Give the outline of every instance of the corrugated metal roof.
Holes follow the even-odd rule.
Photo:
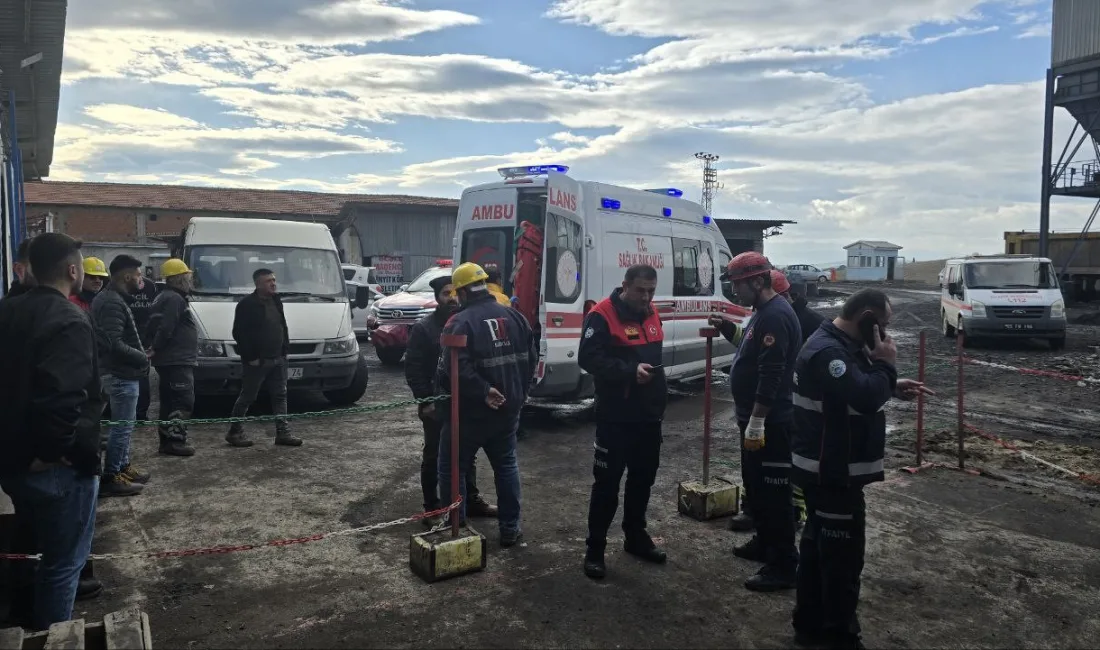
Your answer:
[[[23,163],[24,179],[34,179],[48,176],[52,161],[59,100],[67,8],[67,0],[0,0],[0,89],[5,90],[4,100],[8,99],[7,90],[15,93],[15,114]],[[41,53],[41,60],[26,68],[21,68],[21,61]],[[11,126],[5,123],[5,131]]]
[[[885,241],[877,240],[860,240],[844,247],[844,249],[848,249],[860,245],[872,248],[881,249],[889,249],[900,250],[904,247]]]
[[[337,218],[346,203],[397,205],[419,207],[457,209],[458,199],[396,195],[343,194],[315,192],[138,184],[66,182],[43,181],[26,183],[26,204],[107,207],[131,209],[247,213],[282,215],[310,215]]]
[[[1051,68],[1071,63],[1100,58],[1100,3],[1096,0],[1054,0],[1053,9],[1051,47]]]

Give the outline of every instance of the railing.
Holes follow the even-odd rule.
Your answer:
[[[1100,159],[1086,162],[1072,162],[1060,168],[1056,167],[1052,170],[1052,174],[1058,174],[1053,178],[1052,188],[1064,190],[1081,189],[1100,189]]]

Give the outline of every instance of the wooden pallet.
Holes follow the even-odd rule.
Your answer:
[[[0,650],[152,650],[152,644],[148,616],[135,606],[106,615],[102,622],[85,623],[84,618],[53,624],[48,631],[25,634],[22,628],[9,628],[0,630]]]

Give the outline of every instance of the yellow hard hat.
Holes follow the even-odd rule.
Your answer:
[[[191,271],[183,260],[172,258],[164,262],[161,267],[161,276],[165,278],[171,277],[184,274],[191,273]]]
[[[102,260],[96,257],[85,257],[83,260],[83,268],[85,275],[88,275],[102,277],[109,277],[106,266]]]
[[[474,284],[487,281],[488,275],[482,267],[474,263],[467,262],[460,265],[452,272],[452,283],[455,290],[461,289]]]

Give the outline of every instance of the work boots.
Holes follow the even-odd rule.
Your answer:
[[[751,517],[743,510],[731,519],[729,526],[730,530],[737,532],[750,532],[754,530],[754,523]]]
[[[290,434],[287,421],[276,421],[276,435],[274,445],[297,447],[303,445],[303,440]]]
[[[495,518],[499,516],[499,510],[496,506],[489,503],[479,494],[470,499],[466,506],[467,516],[478,518]]]
[[[242,423],[232,423],[225,438],[227,443],[234,447],[245,448],[253,446],[254,442],[246,437]]]
[[[171,423],[167,425],[161,425],[158,432],[160,437],[159,454],[183,457],[193,456],[195,452],[194,448],[187,443],[186,438],[187,431],[182,421],[189,419],[191,414],[183,411],[173,411],[167,418]]]
[[[667,560],[667,556],[664,550],[657,547],[648,534],[642,533],[636,536],[627,536],[624,545],[625,552],[647,562],[655,564],[664,564]]]
[[[121,497],[134,496],[142,493],[143,488],[142,484],[135,483],[123,473],[121,472],[113,475],[105,475],[100,478],[100,484],[98,496],[101,498],[114,497]]]
[[[733,553],[736,557],[749,561],[763,563],[767,561],[767,557],[766,550],[758,537],[754,535],[749,541],[744,544],[734,548]]]
[[[606,576],[606,565],[603,551],[599,551],[589,548],[586,552],[584,559],[583,568],[585,575],[589,578],[595,580],[603,580]]]

